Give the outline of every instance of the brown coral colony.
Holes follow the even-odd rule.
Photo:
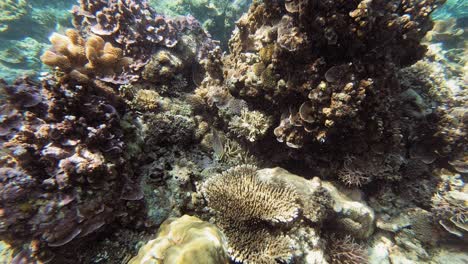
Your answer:
[[[68,29],[65,36],[54,32],[50,38],[52,45],[52,49],[47,51],[41,56],[41,60],[48,66],[55,67],[67,74],[71,78],[79,82],[84,83],[90,81],[95,76],[111,76],[120,72],[131,63],[130,57],[124,57],[121,49],[113,46],[111,43],[105,41],[100,37],[96,35],[89,36],[86,40],[82,38],[77,30],[72,29]]]

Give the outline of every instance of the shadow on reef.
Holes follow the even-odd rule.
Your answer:
[[[223,54],[219,46],[192,16],[172,17],[155,12],[146,1],[116,0],[82,0],[72,10],[74,28],[51,34],[51,47],[41,55],[41,61],[52,68],[37,81],[22,77],[11,84],[0,82],[2,105],[0,123],[1,162],[0,177],[0,238],[16,249],[8,261],[15,263],[196,263],[291,263],[440,263],[441,259],[461,264],[466,257],[467,186],[467,98],[463,60],[455,60],[453,54],[465,53],[456,21],[436,22],[435,28],[429,14],[445,1],[256,1],[241,18],[229,42],[230,54]]]

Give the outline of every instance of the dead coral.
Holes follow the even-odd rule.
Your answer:
[[[41,56],[41,60],[48,66],[55,67],[67,74],[67,76],[79,82],[84,83],[89,82],[95,76],[111,76],[122,71],[124,67],[129,65],[131,59],[123,56],[122,50],[105,41],[100,36],[92,35],[86,39],[80,36],[79,32],[73,29],[68,29],[65,36],[54,32],[50,38],[52,45],[52,49],[47,51]]]

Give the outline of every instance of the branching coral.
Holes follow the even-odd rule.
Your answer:
[[[70,78],[82,83],[90,82],[94,76],[111,76],[116,73],[120,72],[131,63],[131,59],[123,56],[122,50],[105,41],[100,36],[92,35],[86,40],[81,37],[78,31],[72,29],[68,29],[65,36],[54,32],[50,39],[52,46],[52,50],[47,51],[41,56],[41,60],[50,67],[57,67],[62,71],[68,74]]]
[[[223,216],[238,221],[257,220],[261,221],[285,223],[290,222],[297,217],[299,210],[298,204],[296,203],[297,195],[292,189],[279,187],[259,180],[256,171],[256,167],[250,166],[237,166],[221,174],[214,176],[205,182],[203,192],[211,208],[216,211],[223,214]]]
[[[271,224],[284,224],[292,221],[298,216],[299,208],[297,201],[297,195],[291,188],[260,180],[257,175],[256,167],[245,165],[232,168],[222,174],[213,176],[204,183],[202,191],[208,202],[209,207],[217,213],[217,221],[227,236],[229,241],[231,256],[236,260],[248,263],[271,263],[277,258],[284,259],[290,257],[290,241],[288,237],[284,236],[271,228]]]
[[[389,153],[384,156],[380,155],[365,155],[364,157],[346,156],[342,167],[338,172],[338,178],[347,185],[354,187],[364,185],[375,179],[381,179],[389,181],[396,181],[402,179],[399,171],[404,162],[404,158],[397,153]]]
[[[246,109],[243,109],[240,114],[240,116],[234,116],[229,122],[229,129],[239,136],[245,138],[251,142],[253,142],[257,140],[263,136],[271,125],[271,120],[266,116],[262,113],[258,111],[250,111]]]
[[[328,255],[330,258],[330,263],[335,264],[363,264],[368,263],[368,257],[367,250],[361,245],[355,242],[351,236],[346,236],[342,238],[339,238],[335,236],[331,236],[330,240],[328,242]]]
[[[138,255],[130,260],[129,264],[172,263],[217,264],[228,263],[226,239],[216,226],[192,216],[185,215],[179,218],[171,218],[167,220],[161,225],[157,238],[146,243],[140,250]]]
[[[157,109],[159,105],[159,101],[160,99],[159,95],[156,91],[152,90],[143,89],[139,89],[134,96],[130,104],[136,109],[139,109],[145,111],[153,111]]]

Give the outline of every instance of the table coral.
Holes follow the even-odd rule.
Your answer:
[[[227,249],[226,239],[222,232],[214,225],[192,216],[185,215],[179,218],[170,218],[163,223],[160,228],[156,239],[148,241],[140,250],[137,256],[130,260],[128,264],[173,263],[215,264],[229,263],[226,251]]]

